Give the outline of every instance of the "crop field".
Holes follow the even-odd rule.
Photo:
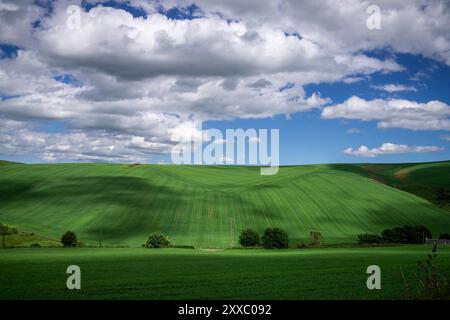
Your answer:
[[[409,286],[417,287],[416,260],[424,260],[431,247],[422,245],[401,247],[267,250],[216,250],[117,248],[68,248],[12,249],[0,250],[0,299],[339,299],[402,299],[406,289],[404,278]],[[66,269],[71,263],[81,267],[81,290],[66,290]],[[368,290],[366,286],[366,267],[373,264],[379,265],[381,270],[381,290]],[[438,251],[437,266],[444,276],[450,276],[450,247],[442,247]]]
[[[56,240],[67,230],[75,231],[79,239],[89,246],[101,242],[107,245],[141,246],[152,231],[164,232],[174,245],[192,245],[198,248],[226,248],[236,246],[240,230],[252,228],[261,233],[266,227],[282,227],[288,232],[291,244],[308,241],[310,231],[320,231],[326,243],[355,243],[357,233],[378,233],[387,228],[405,225],[425,225],[436,235],[450,230],[450,212],[414,194],[413,184],[449,186],[450,162],[430,164],[394,166],[382,165],[378,167],[359,165],[313,165],[282,167],[276,176],[260,176],[258,167],[218,166],[130,165],[110,164],[16,164],[4,162],[0,167],[0,222]],[[394,188],[394,184],[402,182],[410,186],[411,193]]]

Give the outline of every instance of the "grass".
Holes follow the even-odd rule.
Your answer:
[[[310,249],[298,250],[215,250],[159,249],[130,248],[126,249],[88,248],[72,248],[8,249],[0,250],[0,299],[225,299],[400,299],[405,291],[402,272],[410,285],[415,285],[416,261],[424,259],[430,248],[425,246],[405,246],[403,247]],[[81,290],[66,290],[66,267],[72,263],[81,267]],[[381,290],[368,290],[366,286],[366,267],[375,264],[381,267]],[[438,251],[437,266],[446,276],[450,277],[450,247],[441,247]]]
[[[101,239],[103,244],[141,246],[151,232],[159,231],[168,234],[174,245],[193,245],[206,248],[236,246],[239,233],[243,229],[252,228],[261,233],[268,226],[284,228],[289,234],[291,243],[308,241],[309,231],[320,231],[324,236],[326,244],[355,242],[357,233],[378,233],[384,229],[406,224],[427,226],[436,235],[450,230],[450,214],[424,199],[381,183],[368,174],[373,171],[362,165],[314,165],[282,167],[276,176],[261,176],[257,167],[144,165],[132,166],[116,164],[38,164],[34,165],[10,164],[0,166],[0,222],[53,239],[59,239],[66,230],[75,231],[80,239],[88,245],[94,245]],[[422,168],[407,167],[409,179],[417,179],[422,183],[448,185],[449,162],[438,164],[422,164]],[[436,166],[440,170],[429,173]]]
[[[388,185],[411,193],[428,200],[436,205],[441,206],[441,202],[437,198],[437,188],[450,189],[450,162],[445,162],[421,163],[387,164],[371,164],[349,165],[336,165],[337,169],[358,173],[381,182]],[[450,212],[450,203],[447,203],[443,208]]]
[[[61,246],[60,240],[52,239],[43,236],[37,235],[31,232],[25,232],[21,231],[16,234],[10,234],[5,236],[5,248],[12,247],[30,247],[31,245],[38,244],[41,246]],[[0,236],[0,247],[2,244],[2,236]]]

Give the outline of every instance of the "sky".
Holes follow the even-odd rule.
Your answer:
[[[316,163],[397,162],[441,161],[450,159],[450,7],[449,1],[399,0],[371,1],[358,0],[334,1],[257,0],[239,1],[186,0],[104,1],[0,0],[0,159],[31,163],[60,162],[170,163],[172,149],[191,135],[206,136],[191,124],[201,121],[204,129],[279,129],[279,151],[281,165]]]

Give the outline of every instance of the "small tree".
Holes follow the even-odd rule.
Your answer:
[[[315,232],[311,231],[310,234],[311,245],[316,246],[320,246],[322,243],[323,237],[321,233],[319,232]]]
[[[147,241],[146,246],[148,248],[161,248],[168,247],[170,243],[170,242],[167,236],[166,236],[161,233],[152,233]]]
[[[279,228],[266,228],[263,235],[261,239],[262,241],[262,245],[266,248],[270,249],[275,248],[287,248],[288,246],[288,234],[283,230]]]
[[[239,242],[242,246],[247,247],[258,246],[260,242],[260,238],[258,234],[259,233],[257,233],[251,229],[247,229],[242,231],[239,238]]]
[[[2,235],[2,247],[5,248],[5,237],[6,235],[17,234],[18,232],[19,231],[15,228],[12,228],[8,226],[1,223],[0,224],[0,235]]]
[[[8,231],[8,227],[7,226],[0,223],[0,235],[2,235],[2,248],[5,248],[5,236],[6,236]]]
[[[61,244],[62,243],[64,247],[73,247],[77,246],[78,243],[77,236],[74,232],[70,231],[68,231],[62,236],[61,240]]]

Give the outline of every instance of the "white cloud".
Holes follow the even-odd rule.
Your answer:
[[[446,141],[450,141],[450,135],[443,135],[442,134],[441,139]]]
[[[355,77],[349,76],[351,77],[347,77],[342,80],[343,82],[347,84],[351,84],[359,82],[364,80],[366,78],[362,77]]]
[[[304,39],[311,39],[323,49],[335,52],[357,52],[389,47],[396,52],[420,54],[433,59],[438,59],[450,65],[450,16],[449,3],[445,1],[434,1],[412,0],[407,3],[403,1],[380,0],[375,3],[381,8],[381,28],[377,30],[370,30],[365,26],[368,15],[366,9],[375,2],[367,0],[349,0],[342,3],[331,0],[316,1],[312,0],[299,1],[293,0],[260,2],[260,0],[237,1],[228,1],[200,0],[195,2],[207,12],[221,12],[226,18],[237,19],[242,19],[253,24],[263,23],[282,28],[290,32],[298,32]],[[189,0],[172,0],[168,3],[190,4]]]
[[[156,11],[157,7],[188,6],[191,2],[182,0],[130,2],[149,10],[148,18],[135,18],[123,10],[105,7],[94,8],[89,13],[82,11],[80,29],[67,29],[67,6],[78,1],[55,1],[51,15],[31,0],[14,1],[2,0],[0,4],[0,42],[22,47],[15,59],[0,59],[0,96],[10,97],[0,100],[0,117],[3,122],[16,121],[26,126],[1,132],[3,153],[28,152],[41,155],[47,160],[64,159],[101,161],[108,159],[143,160],[150,153],[165,152],[182,138],[191,120],[218,120],[240,118],[265,118],[280,114],[289,114],[323,107],[332,101],[316,92],[308,96],[303,89],[305,84],[340,81],[355,83],[374,73],[400,72],[405,69],[395,61],[395,56],[381,60],[364,53],[374,49],[390,47],[397,52],[418,53],[450,64],[449,37],[449,10],[442,1],[423,4],[420,0],[407,5],[397,1],[381,1],[383,27],[376,31],[365,29],[368,1],[350,0],[344,5],[329,1],[233,1],[221,2],[206,0],[197,1],[204,16],[193,20],[170,20]],[[381,127],[402,127],[416,129],[448,129],[448,105],[433,100],[424,106],[402,110],[390,106],[383,112],[357,112],[353,115],[337,110],[335,106],[327,107],[323,113],[324,118],[337,117],[378,121]],[[32,125],[35,120],[62,121],[67,129],[56,134],[41,131]],[[71,75],[81,82],[81,86],[62,83],[53,78],[57,75]],[[296,84],[287,90],[279,91],[287,82]],[[42,149],[42,145],[53,146],[51,150]],[[285,32],[299,35],[286,36]]]
[[[400,84],[386,84],[384,85],[372,85],[371,87],[376,89],[379,90],[385,91],[391,93],[405,91],[417,91],[417,89],[415,87],[402,85]]]
[[[410,146],[402,144],[384,143],[380,146],[375,148],[369,148],[363,145],[356,149],[350,148],[345,149],[343,153],[350,155],[362,157],[375,157],[379,155],[393,154],[414,153],[419,153],[438,152],[444,150],[444,148],[435,146]]]
[[[381,99],[367,100],[354,96],[340,104],[332,106],[325,107],[322,112],[322,117],[326,119],[340,118],[347,119],[368,121],[373,120],[378,121],[378,127],[383,128],[401,128],[413,130],[450,130],[450,106],[443,102],[439,101],[431,101],[427,103],[422,103],[401,99],[389,99],[385,100]]]

